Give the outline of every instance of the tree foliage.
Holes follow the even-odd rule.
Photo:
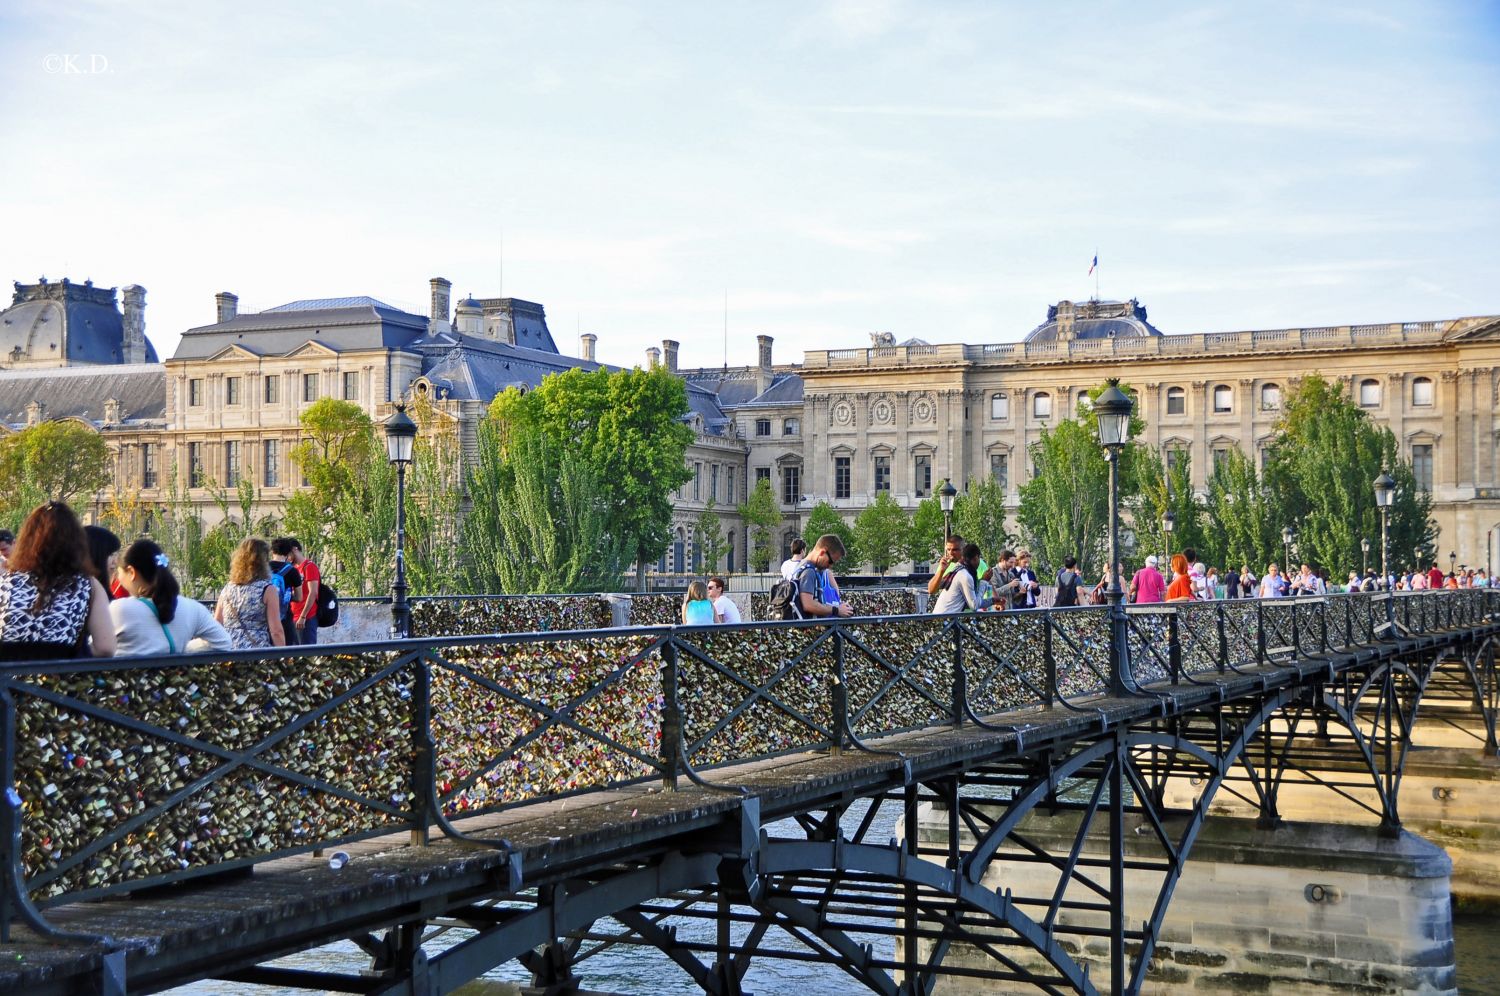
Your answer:
[[[72,419],[39,423],[0,438],[0,493],[7,497],[6,505],[18,507],[29,502],[21,517],[43,501],[53,499],[71,503],[80,498],[90,498],[109,484],[112,476],[110,451],[102,436],[92,428]]]
[[[708,573],[718,572],[720,562],[724,557],[727,547],[721,519],[715,508],[715,501],[710,499],[698,516],[695,525],[694,537],[702,560],[702,570]]]
[[[913,565],[934,562],[940,555],[944,542],[944,519],[939,497],[935,494],[920,502],[911,515],[907,538],[905,556]]]
[[[755,486],[748,495],[746,502],[736,510],[750,533],[751,547],[747,559],[753,571],[764,572],[769,570],[774,551],[774,529],[783,520],[768,478],[762,478],[756,482]]]
[[[1237,449],[1226,454],[1208,481],[1204,515],[1214,540],[1212,563],[1221,564],[1226,568],[1250,567],[1258,575],[1263,572],[1269,559],[1280,560],[1280,530],[1286,521],[1275,498],[1259,477],[1252,459]]]
[[[1161,451],[1142,446],[1133,455],[1131,480],[1122,483],[1122,505],[1130,512],[1136,541],[1136,553],[1141,558],[1150,553],[1167,554],[1192,549],[1198,552],[1200,560],[1216,565],[1222,563],[1224,545],[1221,537],[1205,529],[1203,509],[1191,484],[1191,458],[1185,451],[1171,466]],[[1172,511],[1174,527],[1170,538],[1166,534],[1163,523],[1166,511]]]
[[[998,481],[989,475],[971,478],[964,493],[956,498],[953,514],[953,529],[967,541],[978,543],[984,557],[991,562],[996,561],[1001,550],[1012,544],[1014,538],[1007,528],[1006,493]]]
[[[290,450],[292,458],[311,487],[313,499],[320,509],[331,509],[340,492],[354,485],[373,460],[383,456],[382,446],[375,434],[372,419],[356,403],[332,398],[321,398],[301,414],[302,440]]]
[[[887,491],[881,491],[873,503],[859,512],[854,523],[854,532],[860,561],[867,563],[882,576],[896,563],[905,558],[909,543],[910,521],[907,514]]]
[[[802,537],[810,552],[822,535],[832,534],[838,536],[845,548],[845,556],[832,568],[836,574],[855,573],[863,562],[856,531],[836,508],[824,500],[812,508],[804,525]]]

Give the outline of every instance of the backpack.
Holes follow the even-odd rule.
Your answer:
[[[769,599],[768,618],[774,620],[803,619],[799,605],[799,590],[796,578],[800,576],[805,569],[810,568],[816,569],[813,565],[804,561],[804,566],[799,566],[791,580],[783,579],[775,583],[770,590]]]
[[[1077,572],[1067,571],[1071,576],[1071,580],[1065,583],[1062,579],[1062,571],[1059,571],[1057,592],[1054,604],[1060,607],[1076,606],[1078,602],[1077,592],[1080,576]]]
[[[288,562],[281,562],[273,573],[271,580],[273,585],[277,588],[279,596],[281,613],[283,617],[289,615],[293,592],[288,586],[285,577],[285,570],[294,566]]]
[[[316,599],[316,620],[319,627],[327,627],[335,625],[338,621],[339,616],[337,591],[324,579],[320,579]]]

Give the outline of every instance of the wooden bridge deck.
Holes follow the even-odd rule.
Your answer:
[[[1203,707],[1266,688],[1291,684],[1362,659],[1433,646],[1441,637],[1423,636],[1343,654],[1224,675],[1212,684],[1170,686],[1171,697],[1094,698],[1074,702],[1074,708],[1031,709],[989,718],[1014,730],[938,727],[872,741],[885,754],[854,750],[805,753],[716,769],[704,775],[717,785],[744,786],[750,794],[701,788],[684,779],[678,791],[667,791],[658,783],[640,784],[518,807],[499,814],[458,821],[457,828],[470,836],[506,838],[519,852],[526,885],[532,887],[607,866],[625,857],[682,850],[737,819],[744,799],[757,799],[762,823],[961,770],[979,761],[1013,758],[1050,743],[1065,744],[1157,715]],[[220,977],[278,957],[356,934],[443,913],[505,894],[508,871],[505,855],[494,849],[445,838],[434,830],[430,845],[413,847],[407,834],[379,837],[342,847],[352,858],[342,870],[330,870],[326,857],[298,856],[260,863],[250,872],[46,910],[47,919],[61,929],[107,935],[124,951],[128,992],[155,992],[196,979]],[[43,994],[107,992],[106,948],[98,944],[46,942],[16,925],[13,943],[0,946],[0,992]]]

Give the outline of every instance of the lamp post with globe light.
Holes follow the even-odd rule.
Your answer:
[[[1165,563],[1170,564],[1171,560],[1171,536],[1175,527],[1175,514],[1169,509],[1164,512],[1162,519],[1162,529],[1164,538],[1165,556]]]
[[[951,480],[945,480],[943,485],[939,492],[940,505],[944,516],[944,544],[952,534],[951,517],[954,507],[957,494],[957,489],[952,485]]]
[[[1126,657],[1128,638],[1120,579],[1115,566],[1119,560],[1119,493],[1120,459],[1130,440],[1133,401],[1119,388],[1117,380],[1111,379],[1106,388],[1094,402],[1093,412],[1096,417],[1100,440],[1108,466],[1108,511],[1109,517],[1107,573],[1110,579],[1108,590],[1112,640],[1112,687],[1116,692],[1129,693],[1136,690]]]
[[[1373,488],[1377,505],[1380,511],[1381,521],[1381,559],[1382,577],[1381,586],[1389,591],[1391,584],[1388,557],[1389,525],[1389,513],[1394,501],[1396,481],[1383,469],[1373,483]],[[1392,605],[1387,597],[1387,615],[1389,620],[1392,615]]]
[[[1367,537],[1360,540],[1360,546],[1362,554],[1362,563],[1361,576],[1362,578],[1368,574],[1368,558],[1371,546]]]
[[[396,548],[395,578],[392,587],[393,600],[392,611],[392,636],[398,639],[409,638],[411,617],[404,562],[404,530],[405,526],[404,503],[404,478],[407,466],[412,462],[413,445],[419,428],[406,413],[404,404],[397,404],[395,413],[384,422],[388,460],[396,470],[398,491],[397,499]]]

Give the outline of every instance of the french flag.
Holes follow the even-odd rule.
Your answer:
[[[1094,271],[1097,266],[1098,262],[1097,252],[1094,256],[1088,271],[1088,274],[1091,275]]]

